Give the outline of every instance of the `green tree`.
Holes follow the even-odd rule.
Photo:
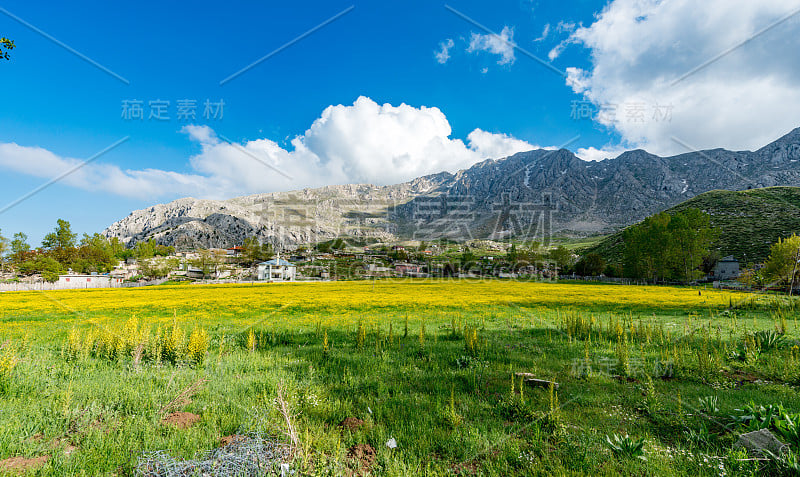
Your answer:
[[[523,262],[528,264],[535,265],[544,260],[544,255],[541,248],[541,244],[535,241],[531,241],[530,243],[524,244],[516,251],[518,262],[523,263]]]
[[[39,254],[32,259],[24,262],[18,267],[21,274],[26,275],[41,274],[42,278],[49,282],[54,282],[58,280],[58,276],[64,273],[64,269],[61,263],[53,258],[43,254]]]
[[[59,249],[64,250],[75,248],[76,244],[77,234],[72,232],[70,223],[66,220],[58,219],[57,226],[54,231],[46,235],[42,243],[43,247],[50,250],[55,250]]]
[[[14,43],[14,41],[4,37],[0,38],[0,59],[10,60],[9,51],[14,49],[16,46]]]
[[[136,243],[133,250],[134,255],[138,260],[142,260],[152,258],[156,256],[156,251],[157,245],[154,239],[152,238],[146,241],[141,241]]]
[[[19,265],[29,258],[32,253],[30,245],[27,242],[27,235],[21,232],[17,232],[13,237],[10,247],[10,262],[15,266]]]
[[[703,258],[700,268],[706,276],[712,272],[719,261],[722,257],[718,250],[710,250]]]
[[[118,260],[112,252],[112,248],[109,239],[101,234],[96,233],[91,235],[84,234],[79,247],[76,251],[73,259],[70,264],[70,268],[81,273],[100,272],[107,272],[113,269]]]
[[[703,258],[709,254],[709,247],[717,235],[710,225],[710,216],[697,209],[691,208],[680,212],[671,217],[668,228],[671,249],[671,265],[674,271],[673,277],[682,280],[687,281],[699,278],[703,273],[697,269],[703,264]]]
[[[3,236],[0,229],[0,271],[4,271],[6,259],[5,255],[9,250],[9,243],[8,239]]]
[[[770,250],[770,255],[764,267],[764,274],[768,279],[788,286],[791,294],[795,284],[798,282],[798,273],[800,273],[800,237],[793,234],[792,236],[784,239],[780,239],[777,243],[773,244]]]
[[[14,234],[13,239],[11,243],[11,251],[12,255],[22,254],[22,253],[30,251],[31,247],[27,242],[28,238],[26,234],[21,232],[17,232],[19,233]]]
[[[575,270],[577,274],[585,276],[598,276],[604,272],[606,265],[605,261],[598,253],[590,253],[580,258],[575,265]]]
[[[515,265],[519,257],[519,255],[517,251],[516,245],[512,243],[506,254],[506,259],[510,264]]]
[[[717,233],[710,227],[710,216],[697,209],[688,209],[672,215],[664,212],[648,217],[641,222],[626,229],[623,233],[624,250],[623,259],[625,274],[630,277],[647,279],[656,282],[669,279],[690,280],[698,277],[701,273],[698,269],[703,262],[703,258],[709,255],[709,248]]]
[[[465,245],[462,252],[461,257],[461,264],[462,268],[468,269],[471,265],[475,263],[476,257],[469,247]]]
[[[227,254],[223,251],[199,250],[199,258],[191,261],[190,263],[197,268],[200,269],[204,278],[217,277],[219,273],[226,269],[225,263]]]
[[[561,245],[554,249],[551,249],[548,253],[548,258],[554,262],[559,271],[563,273],[571,267],[573,263],[573,255],[571,251],[562,245]]]
[[[128,250],[122,242],[117,237],[113,237],[109,239],[109,248],[111,253],[118,259],[123,260],[128,258],[132,256],[132,252]]]
[[[623,240],[625,245],[624,262],[626,274],[632,277],[650,279],[655,282],[664,278],[669,256],[672,252],[669,236],[668,227],[670,216],[666,213],[660,213],[647,218],[639,224],[630,227],[623,232]]]
[[[242,255],[241,262],[246,265],[251,266],[270,259],[274,256],[274,252],[272,244],[268,243],[261,243],[257,237],[249,237],[244,240],[242,247]]]
[[[142,260],[139,264],[140,271],[142,275],[149,279],[155,279],[168,277],[170,272],[177,269],[180,264],[179,260],[174,258],[154,257],[153,258]]]

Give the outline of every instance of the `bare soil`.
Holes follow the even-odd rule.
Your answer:
[[[44,455],[39,457],[27,458],[19,456],[15,457],[11,457],[0,461],[0,470],[4,473],[19,474],[23,474],[36,469],[42,466],[49,460],[50,456],[48,455]]]
[[[199,415],[188,412],[174,412],[167,415],[161,420],[163,424],[171,425],[180,429],[186,429],[197,423],[201,418]]]

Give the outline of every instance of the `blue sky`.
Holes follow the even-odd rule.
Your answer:
[[[678,75],[792,10],[796,1],[775,1],[760,9],[709,5],[715,8],[739,8],[740,35],[719,39],[715,10],[709,10],[692,44],[679,44],[687,35],[666,24],[686,11],[626,1],[575,1],[567,3],[520,0],[489,2],[450,0],[447,5],[503,37],[494,36],[436,2],[196,2],[189,7],[169,2],[137,2],[112,6],[105,2],[5,2],[0,13],[0,34],[16,41],[11,61],[0,63],[0,86],[4,92],[0,115],[0,208],[123,138],[130,138],[69,176],[0,214],[0,228],[5,236],[24,230],[36,242],[62,217],[71,221],[78,232],[97,232],[136,209],[185,196],[219,198],[343,182],[394,183],[438,169],[454,170],[484,159],[534,147],[565,146],[587,160],[613,156],[626,147],[646,147],[656,153],[680,152],[664,138],[680,133],[692,147],[755,148],[799,125],[796,115],[779,111],[780,121],[764,124],[742,144],[740,130],[754,120],[752,114],[737,114],[719,129],[741,128],[726,134],[696,129],[738,93],[755,91],[765,118],[793,97],[773,98],[775,91],[797,89],[796,67],[766,63],[766,71],[731,78],[728,71],[759,55],[759,46],[731,54],[660,96],[652,84]],[[341,17],[224,84],[220,81],[343,11]],[[768,45],[797,35],[794,17],[759,39]],[[713,91],[722,78],[743,88],[694,103],[694,91]],[[122,118],[123,101],[142,100],[144,120]],[[178,100],[196,100],[195,119],[177,118]],[[166,120],[150,119],[150,101],[169,101]],[[224,102],[221,117],[203,117],[204,101]],[[629,104],[646,111],[640,124],[626,124]],[[574,100],[592,105],[590,116],[575,118]],[[617,122],[605,120],[598,113],[608,104],[616,105]],[[108,73],[42,35],[41,31],[107,69]],[[659,56],[673,58],[675,51],[685,51],[682,62],[658,62]],[[567,79],[529,57],[529,53],[569,75]],[[657,119],[655,104],[668,105]],[[782,81],[767,93],[768,80]]]

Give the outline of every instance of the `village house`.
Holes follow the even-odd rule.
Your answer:
[[[373,263],[369,264],[368,263],[366,276],[371,277],[386,277],[391,276],[395,269],[389,267],[383,266]]]
[[[710,278],[717,280],[731,280],[737,278],[740,273],[739,261],[730,255],[719,260],[710,274]]]
[[[92,274],[88,275],[78,274],[69,274],[65,275],[60,275],[56,286],[61,289],[74,289],[97,288],[109,288],[121,286],[123,280],[119,278],[113,278],[108,275],[104,275]]]
[[[395,264],[395,270],[398,275],[405,276],[419,276],[422,272],[422,266],[418,264],[399,262]]]
[[[297,274],[297,267],[293,264],[280,258],[280,254],[274,259],[257,264],[257,277],[259,281],[268,281],[272,282],[281,281],[295,281]]]

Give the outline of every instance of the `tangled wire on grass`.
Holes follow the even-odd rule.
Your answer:
[[[134,474],[138,477],[185,477],[199,475],[213,477],[234,476],[243,476],[252,477],[266,475],[281,475],[281,464],[289,460],[291,453],[290,447],[282,443],[265,439],[257,433],[237,437],[227,445],[200,453],[194,460],[179,460],[171,456],[165,451],[146,452],[139,458]]]

